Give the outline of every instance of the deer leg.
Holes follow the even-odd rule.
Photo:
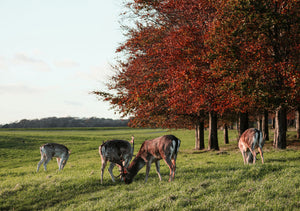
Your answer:
[[[60,163],[61,159],[62,158],[57,157],[56,160],[57,158],[57,162],[59,170],[61,170],[61,161]]]
[[[42,156],[40,161],[39,162],[37,166],[37,172],[38,172],[41,165],[45,160],[45,158],[46,157]]]
[[[263,151],[261,147],[258,147],[258,151],[259,150],[262,161],[262,164],[264,164],[264,162]]]
[[[249,149],[251,152],[253,156],[253,164],[255,164],[256,158],[256,153],[254,149],[249,148]]]
[[[241,151],[243,158],[244,164],[248,164],[248,160],[245,159],[247,159],[246,156],[246,151],[242,150],[242,153]]]
[[[150,170],[151,165],[151,161],[147,161],[149,162],[146,162],[146,171],[145,184],[147,182]]]
[[[175,177],[176,165],[176,156],[173,160],[172,158],[173,172],[172,179],[173,181]]]
[[[170,159],[171,158],[168,158],[164,159],[164,160],[168,166],[170,170],[169,181],[169,182],[172,181],[173,170],[174,168],[172,163]]]
[[[128,168],[128,167],[130,163],[130,159],[125,159],[125,161],[123,163],[123,167]]]
[[[246,160],[247,164],[254,162],[253,161],[253,156],[251,152],[252,151],[247,151],[246,154]]]
[[[160,172],[160,162],[158,161],[155,162],[156,167],[156,171],[159,177],[160,181],[162,181],[162,180]]]
[[[51,157],[47,157],[45,162],[44,163],[44,170],[47,171],[47,165],[48,163],[51,159]]]
[[[63,169],[66,163],[66,159],[67,158],[64,157],[60,158],[60,170],[64,170]]]
[[[101,171],[101,185],[103,182],[103,176],[104,170],[106,166],[107,162],[106,160],[102,160]]]
[[[112,172],[115,165],[115,163],[111,162],[108,170],[110,174],[112,181],[115,182],[115,179],[113,175],[113,172]]]

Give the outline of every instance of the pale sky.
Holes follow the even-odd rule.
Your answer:
[[[89,93],[92,91],[106,88],[104,84],[113,72],[108,64],[113,64],[115,57],[115,50],[124,39],[118,21],[122,18],[118,15],[122,12],[122,0],[0,0],[0,124],[9,123],[23,119],[38,119],[46,117],[64,117],[68,116],[79,117],[120,118],[110,107],[109,103],[100,101],[93,95]]]

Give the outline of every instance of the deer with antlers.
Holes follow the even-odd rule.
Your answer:
[[[253,164],[255,164],[256,159],[256,155],[255,148],[257,147],[260,154],[262,161],[262,165],[264,162],[263,151],[262,149],[264,145],[265,141],[265,139],[262,134],[262,132],[255,128],[249,128],[251,129],[247,129],[240,137],[238,145],[243,157],[244,163],[244,164],[249,163],[249,160],[253,159]]]
[[[118,165],[121,172],[124,171],[124,167],[127,168],[132,158],[134,149],[134,136],[132,136],[132,140],[129,142],[124,140],[110,140],[105,142],[100,146],[99,147],[99,152],[101,159],[101,185],[103,181],[103,175],[105,167],[106,167],[107,161],[110,161],[110,165],[108,170],[110,174],[112,181],[115,182],[115,178],[113,174],[113,169],[116,164]],[[130,142],[131,143],[132,143],[132,148],[131,146]]]
[[[133,179],[141,168],[146,165],[146,173],[145,184],[147,181],[152,161],[156,163],[156,170],[161,182],[160,165],[159,160],[163,159],[168,166],[170,170],[169,181],[173,181],[175,176],[177,154],[180,146],[180,140],[173,135],[166,135],[150,140],[146,140],[142,145],[138,153],[127,169],[123,172],[124,182],[128,184],[132,183]]]

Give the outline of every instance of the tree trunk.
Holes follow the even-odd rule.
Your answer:
[[[195,130],[195,149],[197,150],[201,150],[205,148],[204,141],[204,123],[205,122],[201,121],[197,124],[196,123]]]
[[[300,139],[300,106],[298,106],[296,111],[295,114],[296,127],[297,135],[297,139]]]
[[[209,133],[208,146],[208,150],[219,150],[218,141],[217,121],[217,115],[214,111],[210,111],[212,112],[209,112]]]
[[[264,114],[262,120],[262,129],[263,137],[265,137],[265,140],[269,140],[269,136],[268,123],[268,111],[266,110],[265,109]]]
[[[228,127],[226,123],[224,125],[224,142],[225,144],[229,144],[228,131]]]
[[[196,124],[195,127],[195,150],[200,150],[200,132],[199,131],[200,129],[198,124]]]
[[[241,113],[240,111],[239,116],[239,138],[243,133],[243,132],[249,128],[249,123],[248,123],[249,121],[248,115],[247,111],[246,113]]]
[[[287,125],[286,114],[286,109],[282,107],[280,107],[276,110],[275,121],[274,140],[273,144],[275,148],[281,149],[285,149],[286,147],[286,132],[287,128],[286,123]]]
[[[275,118],[272,118],[272,129],[275,129]]]
[[[262,131],[262,118],[260,114],[257,118],[257,129],[261,131]]]

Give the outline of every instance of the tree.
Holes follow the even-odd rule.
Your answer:
[[[300,106],[297,106],[295,113],[296,128],[297,134],[297,139],[300,139]]]
[[[263,114],[262,121],[262,129],[263,135],[265,139],[265,140],[269,140],[269,135],[268,120],[268,112],[266,109]]]
[[[209,150],[216,149],[214,150],[219,150],[218,142],[217,119],[217,114],[215,112],[211,111],[209,114],[209,126],[210,130],[209,131],[208,148]]]
[[[212,65],[218,75],[224,79],[219,85],[230,91],[227,94],[239,103],[236,107],[238,111],[243,113],[247,112],[258,113],[262,112],[266,109],[271,110],[278,108],[281,115],[276,115],[278,118],[286,113],[287,106],[293,106],[299,104],[299,41],[299,1],[291,1],[269,0],[258,1],[250,0],[235,0],[224,3],[224,7],[218,10],[218,17],[214,23],[215,25],[212,31],[209,42],[211,47],[211,55]],[[284,116],[276,121],[279,121],[276,125],[283,128],[276,128],[278,136],[275,136],[274,142],[285,141],[285,133],[282,132],[286,126],[284,126]],[[275,146],[284,148],[286,144],[276,144]]]
[[[118,61],[117,74],[113,77],[109,89],[118,91],[116,95],[100,92],[93,92],[96,94],[101,95],[123,114],[132,114],[134,117],[130,124],[134,126],[186,127],[196,129],[196,148],[198,148],[198,140],[200,139],[199,149],[205,146],[202,134],[204,113],[209,111],[213,112],[216,108],[215,103],[215,99],[222,94],[213,91],[216,78],[213,77],[209,71],[209,64],[205,56],[207,51],[205,44],[205,39],[214,11],[215,11],[210,2],[197,0],[189,1],[184,1],[170,0],[162,2],[158,1],[149,1],[137,0],[126,5],[135,16],[137,21],[134,27],[127,28],[127,41],[116,50],[126,56],[125,61]]]
[[[274,140],[273,145],[275,148],[284,149],[286,148],[286,132],[287,128],[286,117],[286,109],[284,108],[279,108],[276,110],[275,121]]]
[[[228,126],[225,122],[224,127],[223,131],[224,129],[224,144],[229,144],[228,130]]]
[[[245,131],[249,128],[249,119],[248,112],[244,113],[243,112],[239,112],[239,137],[241,137],[241,136],[244,132]]]
[[[218,149],[218,140],[215,132],[217,117],[229,112],[244,114],[261,113],[266,109],[270,111],[280,107],[284,109],[289,105],[295,105],[299,104],[299,26],[299,1],[264,0],[260,2],[249,0],[209,1],[199,0],[168,0],[164,1],[148,0],[135,0],[127,4],[128,13],[135,22],[130,26],[125,26],[127,39],[117,50],[123,57],[116,66],[117,71],[108,87],[116,93],[93,92],[108,101],[124,115],[130,114],[134,116],[130,125],[137,126],[182,127],[195,128],[195,148],[201,148],[199,141],[205,112],[210,114],[210,122],[209,149]],[[240,127],[240,134],[247,128],[247,118],[244,119],[245,126]]]

